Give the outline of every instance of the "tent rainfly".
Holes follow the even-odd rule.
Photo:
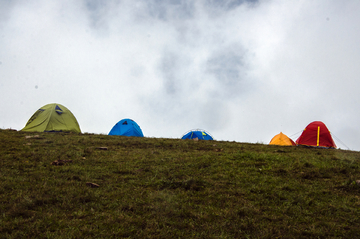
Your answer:
[[[272,145],[291,146],[296,146],[296,143],[291,139],[287,136],[281,132],[280,133],[274,136],[271,140],[269,144]]]
[[[76,119],[69,109],[60,104],[52,103],[53,104],[48,104],[42,107],[35,112],[28,121],[26,125],[21,131],[34,132],[72,132],[81,133],[79,125]]]
[[[315,121],[306,126],[306,127],[300,136],[296,141],[297,145],[301,145],[319,147],[332,148],[336,148],[336,146],[328,129],[324,123],[320,121]]]
[[[139,125],[134,121],[130,119],[122,119],[116,124],[115,124],[111,130],[108,135],[128,136],[143,137],[144,137],[143,133]]]

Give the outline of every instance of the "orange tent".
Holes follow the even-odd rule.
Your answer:
[[[281,132],[280,133],[273,137],[270,142],[269,144],[271,145],[275,145],[290,146],[296,146],[296,143],[287,136]]]
[[[299,145],[303,145],[319,147],[336,148],[336,146],[328,129],[324,123],[320,121],[315,121],[306,126],[306,127],[303,132],[300,136],[295,142]]]

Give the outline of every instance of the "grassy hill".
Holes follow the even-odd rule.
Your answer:
[[[85,134],[47,133],[30,133],[0,130],[0,238],[99,238],[104,237],[122,238],[307,238],[357,238],[360,234],[360,188],[356,182],[360,177],[360,152],[298,147],[286,147],[219,141],[201,141],[154,138],[138,138]]]

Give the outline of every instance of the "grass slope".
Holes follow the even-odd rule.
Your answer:
[[[125,137],[85,134],[45,133],[29,133],[0,130],[0,238],[99,238],[103,237],[126,238],[350,238],[356,238],[360,233],[360,187],[355,183],[359,176],[359,152],[295,147],[287,147],[229,142]],[[56,160],[63,160],[65,165],[51,165]],[[88,187],[88,182],[98,184],[100,187]],[[106,151],[98,147],[107,147]]]

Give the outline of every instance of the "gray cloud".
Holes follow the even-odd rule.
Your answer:
[[[246,60],[247,55],[241,47],[233,46],[232,47],[219,49],[209,58],[206,64],[206,70],[209,74],[213,76],[216,83],[217,88],[214,93],[220,97],[224,98],[241,96],[243,94],[251,90],[251,81],[248,76],[248,68]]]
[[[178,56],[174,54],[170,53],[163,54],[163,58],[160,63],[160,70],[163,76],[164,82],[164,89],[167,94],[174,95],[181,92],[182,79],[178,77],[180,75],[179,72],[183,68],[184,64]]]
[[[298,2],[273,0],[267,1],[217,1],[213,0],[193,1],[141,1],[100,1],[92,0],[76,1],[0,1],[0,92],[2,99],[0,106],[0,127],[21,129],[36,110],[47,103],[58,102],[69,108],[76,116],[84,132],[107,133],[116,122],[125,117],[132,118],[138,122],[147,136],[177,138],[191,128],[203,128],[208,131],[218,140],[235,140],[241,142],[267,142],[281,130],[289,136],[301,131],[311,121],[322,120],[337,137],[352,149],[359,150],[359,114],[355,108],[360,99],[357,89],[360,84],[358,80],[360,53],[357,40],[360,34],[359,19],[360,3],[354,0],[341,3],[337,1]]]

